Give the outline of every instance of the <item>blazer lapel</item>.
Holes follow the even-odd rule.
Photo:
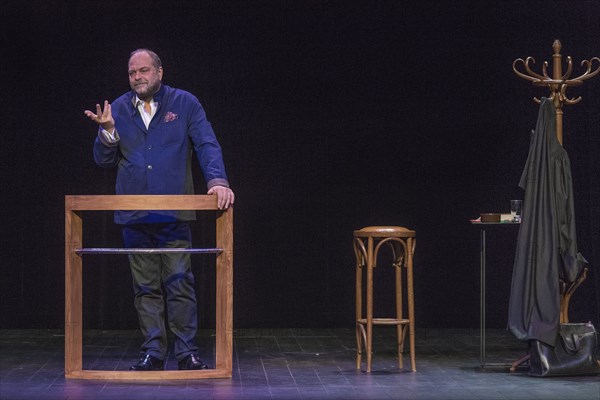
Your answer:
[[[134,123],[145,133],[147,133],[147,129],[140,114],[136,104],[136,98],[135,93],[132,93],[131,104],[132,102],[132,112],[131,117]]]

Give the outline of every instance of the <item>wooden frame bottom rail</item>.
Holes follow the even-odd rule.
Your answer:
[[[229,378],[233,375],[222,370],[212,369],[207,369],[203,370],[183,370],[147,371],[119,371],[97,370],[84,370],[74,371],[66,378],[73,379],[100,380],[146,381],[161,380],[190,380],[214,378]]]

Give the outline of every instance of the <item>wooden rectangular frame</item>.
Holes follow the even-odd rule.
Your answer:
[[[81,196],[65,196],[65,378],[81,379],[122,380],[164,380],[181,379],[228,378],[232,376],[233,322],[233,209],[218,210],[216,196],[202,195],[85,195]],[[82,256],[76,252],[82,248],[82,211],[101,211],[104,210],[216,210],[216,247],[222,249],[216,260],[216,336],[215,369],[184,371],[174,370],[141,372],[129,371],[83,370],[82,355]]]

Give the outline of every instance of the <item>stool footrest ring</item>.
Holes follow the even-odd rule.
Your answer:
[[[410,321],[407,319],[384,318],[373,318],[372,321],[373,325],[404,325],[409,324]],[[364,319],[359,319],[358,318],[357,323],[365,325],[367,324],[367,319],[362,318]]]

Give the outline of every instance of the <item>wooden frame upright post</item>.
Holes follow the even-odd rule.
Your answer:
[[[216,196],[197,195],[93,195],[91,196],[65,196],[65,377],[81,379],[124,380],[160,380],[218,378],[228,378],[232,376],[233,326],[233,209],[218,210]],[[82,247],[82,211],[99,211],[102,210],[217,210],[216,227],[216,245],[219,251],[216,261],[216,360],[214,369],[199,370],[129,371],[84,370],[82,359],[82,258],[78,252]]]

